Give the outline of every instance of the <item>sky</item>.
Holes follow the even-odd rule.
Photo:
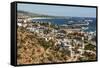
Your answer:
[[[78,17],[96,17],[96,8],[85,7],[81,7],[67,6],[63,6],[49,5],[45,5],[41,4],[43,5],[37,4],[28,4],[22,3],[18,3],[17,6],[17,10],[21,10],[35,13],[42,14],[50,15],[57,16],[65,16]]]

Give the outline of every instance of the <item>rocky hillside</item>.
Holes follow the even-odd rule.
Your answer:
[[[17,50],[18,48],[17,52],[18,50],[17,55],[17,64],[33,64],[44,63],[48,63],[63,62],[67,62],[67,59],[68,61],[70,54],[69,56],[63,52],[58,51],[54,45],[53,47],[54,41],[52,41],[52,40],[47,42],[42,39],[41,39],[37,37],[36,38],[36,34],[28,31],[23,28],[19,27],[17,31]]]

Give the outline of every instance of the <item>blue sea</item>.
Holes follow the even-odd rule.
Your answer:
[[[87,17],[89,18],[79,17],[70,17],[72,18],[64,19],[60,18],[54,19],[33,19],[33,22],[36,21],[48,22],[52,22],[50,23],[60,25],[64,24],[68,24],[70,22],[68,21],[73,21],[75,23],[79,23],[77,22],[82,21],[83,22],[85,20],[91,20],[93,21],[89,21],[88,29],[89,27],[89,29],[85,31],[91,32],[92,30],[92,32],[96,31],[96,18],[91,18]]]

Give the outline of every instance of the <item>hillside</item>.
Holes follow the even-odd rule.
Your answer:
[[[23,14],[24,15],[26,15],[32,17],[44,17],[57,18],[70,18],[70,17],[58,16],[54,16],[50,15],[42,14],[39,13],[39,14],[32,12],[34,13],[30,12],[20,10],[16,12]]]

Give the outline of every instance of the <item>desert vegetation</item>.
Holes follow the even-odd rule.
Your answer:
[[[47,41],[49,42],[46,41],[42,38],[38,38],[34,32],[30,32],[26,30],[22,27],[19,27],[17,30],[17,43],[18,41],[17,46],[17,50],[18,48],[17,52],[18,50],[17,55],[17,63],[20,64],[30,64],[45,63],[50,63],[59,62],[63,62],[68,61],[66,60],[70,57],[70,53],[68,56],[67,54],[65,55],[64,51],[59,51],[58,52],[57,47],[54,46],[54,41],[53,40]]]

